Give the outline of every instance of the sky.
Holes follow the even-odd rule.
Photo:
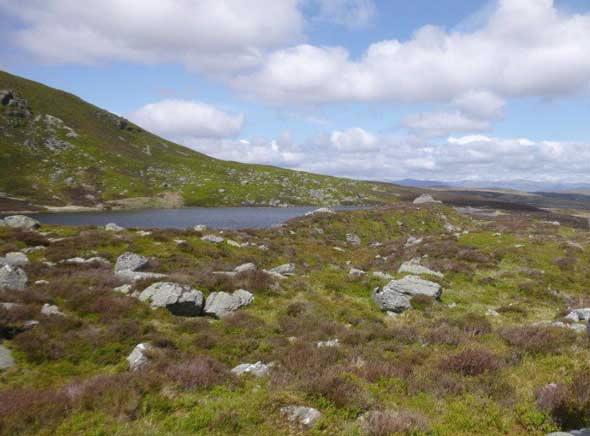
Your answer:
[[[214,157],[364,179],[390,181],[402,179],[495,181],[522,179],[545,182],[590,182],[590,2],[583,0],[231,0],[0,0],[0,69],[69,91],[96,105],[126,117],[150,131]]]

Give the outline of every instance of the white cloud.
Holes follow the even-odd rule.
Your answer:
[[[590,14],[567,14],[557,10],[552,0],[499,0],[495,9],[481,28],[467,31],[449,31],[433,26],[424,26],[408,41],[389,40],[373,43],[360,59],[352,59],[346,48],[300,45],[271,53],[262,66],[252,73],[242,74],[233,80],[234,86],[266,100],[279,103],[320,103],[346,101],[453,102],[475,110],[474,101],[488,99],[482,105],[482,114],[497,111],[500,103],[494,102],[489,95],[505,98],[525,96],[560,96],[587,90],[590,82]]]
[[[25,27],[15,35],[19,44],[37,56],[53,62],[90,63],[106,60],[123,60],[139,62],[175,62],[210,71],[229,71],[256,65],[265,50],[283,46],[301,38],[304,20],[299,8],[299,0],[102,0],[91,3],[73,0],[0,0],[0,9],[21,19]]]
[[[353,28],[363,27],[369,24],[376,14],[377,10],[376,6],[373,0],[310,0],[317,2],[319,9],[317,19]]]
[[[490,128],[490,122],[471,118],[458,111],[455,112],[438,112],[422,113],[406,117],[402,122],[403,126],[412,130],[431,136],[444,136],[452,132],[470,132],[486,130]]]
[[[352,128],[344,131],[335,131],[330,134],[330,144],[337,150],[343,152],[362,152],[376,150],[377,148],[377,137],[361,128]]]
[[[182,100],[164,100],[156,103],[148,104],[129,114],[129,118],[137,124],[148,130],[174,140],[182,137],[201,138],[222,138],[236,136],[241,130],[244,123],[244,114],[235,115],[224,112],[210,105],[198,102]]]

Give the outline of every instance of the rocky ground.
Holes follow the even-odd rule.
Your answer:
[[[0,221],[0,419],[0,434],[180,435],[185,434],[321,434],[366,435],[413,434],[461,435],[484,434],[541,434],[590,426],[590,352],[585,322],[590,318],[590,232],[580,221],[562,222],[517,211],[493,216],[464,215],[424,197],[415,204],[400,203],[387,208],[340,213],[323,210],[274,229],[218,232],[200,225],[186,231],[125,229],[113,224],[105,228],[44,226],[18,215]]]

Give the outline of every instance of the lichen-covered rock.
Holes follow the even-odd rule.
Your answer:
[[[17,228],[27,230],[31,230],[36,229],[40,227],[40,222],[30,217],[23,215],[15,215],[11,216],[4,217],[4,223],[8,226],[13,228]]]
[[[206,300],[205,309],[205,313],[220,318],[237,310],[242,307],[250,304],[253,302],[254,298],[253,294],[245,290],[241,289],[230,294],[225,292],[215,292],[210,294]]]
[[[288,421],[294,424],[302,426],[306,428],[312,427],[321,417],[321,413],[316,409],[302,406],[290,405],[291,406],[286,406],[280,409],[282,415],[286,417]]]
[[[241,376],[239,375],[251,374],[257,377],[263,377],[267,375],[270,371],[273,365],[271,364],[265,364],[259,361],[251,365],[250,363],[241,364],[232,369],[231,372],[236,375]]]
[[[149,363],[149,351],[153,350],[153,346],[148,343],[139,343],[133,350],[127,358],[129,365],[130,370],[134,371],[139,370]]]
[[[0,370],[4,370],[12,367],[15,365],[15,361],[10,350],[4,346],[5,345],[0,344]]]
[[[149,302],[152,308],[165,308],[175,315],[184,316],[197,316],[201,314],[203,309],[204,298],[202,292],[191,288],[190,286],[182,285],[171,282],[159,282],[151,285],[139,294],[139,300]]]
[[[428,281],[415,276],[407,276],[399,280],[394,280],[382,288],[377,288],[374,292],[373,297],[375,302],[385,311],[399,313],[411,308],[411,300],[414,296],[423,295],[438,299],[442,293],[442,289],[440,285],[434,282]]]
[[[0,289],[17,290],[24,290],[26,286],[28,279],[27,275],[21,268],[8,265],[6,265],[0,268]]]
[[[402,263],[398,271],[400,273],[407,273],[415,275],[421,275],[426,274],[435,276],[439,277],[443,277],[442,273],[432,270],[420,264],[420,259],[416,258],[409,261]]]
[[[28,264],[29,260],[27,256],[23,253],[19,252],[9,252],[4,257],[0,257],[0,265],[23,266]]]

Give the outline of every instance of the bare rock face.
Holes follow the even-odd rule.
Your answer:
[[[374,300],[384,311],[400,313],[411,308],[411,299],[415,296],[422,295],[434,298],[439,299],[442,293],[442,289],[439,284],[419,278],[415,276],[407,276],[399,280],[394,280],[382,288],[377,288],[374,292],[373,296]]]
[[[170,282],[159,282],[151,285],[139,294],[140,301],[148,301],[152,308],[165,308],[175,315],[182,316],[197,316],[202,313],[204,300],[203,293],[188,286]]]
[[[26,286],[28,279],[27,275],[21,268],[8,265],[4,265],[0,270],[0,289],[17,290],[24,290]]]
[[[40,222],[30,217],[23,215],[15,215],[11,216],[8,216],[3,219],[4,223],[8,226],[13,228],[17,228],[27,230],[32,230],[36,229],[40,227]]]
[[[244,306],[251,304],[253,302],[254,298],[253,294],[245,290],[240,289],[231,294],[224,292],[215,292],[210,294],[206,300],[205,309],[205,313],[220,318],[233,312]]]

